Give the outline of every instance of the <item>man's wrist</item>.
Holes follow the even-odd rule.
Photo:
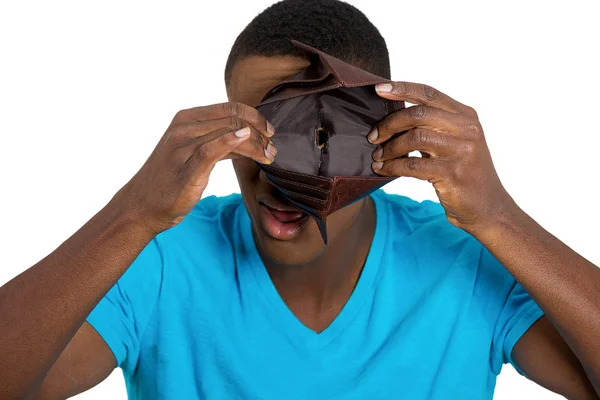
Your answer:
[[[153,226],[147,214],[142,211],[141,208],[129,201],[119,192],[113,198],[96,216],[100,223],[106,224],[106,226],[112,226],[112,230],[116,233],[119,232],[128,231],[140,239],[148,242],[152,240],[157,234],[152,227]]]
[[[531,219],[511,198],[511,203],[486,219],[475,229],[470,233],[484,245],[490,245],[506,239],[508,235],[512,235],[527,228]]]

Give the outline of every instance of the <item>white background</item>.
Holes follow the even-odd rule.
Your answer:
[[[251,19],[272,1],[184,1],[154,2],[112,1],[34,1],[2,2],[0,8],[0,207],[2,226],[0,233],[0,285],[48,254],[110,200],[111,196],[139,169],[178,109],[226,101],[222,76],[228,51],[237,35]],[[518,204],[550,231],[597,265],[600,261],[598,200],[599,144],[598,112],[600,87],[598,49],[600,30],[593,2],[477,2],[451,1],[445,2],[354,0],[354,4],[372,20],[388,42],[394,79],[426,83],[477,109],[501,179]],[[506,366],[498,381],[496,399],[552,399],[559,398],[516,374],[512,368]],[[109,379],[78,399],[125,399],[122,374],[117,369]],[[239,191],[229,161],[217,166],[205,195]],[[385,189],[420,199],[436,199],[430,185],[404,178],[389,185]]]

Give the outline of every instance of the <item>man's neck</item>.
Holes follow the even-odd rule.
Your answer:
[[[308,327],[318,332],[326,328],[333,320],[341,310],[351,295],[363,269],[373,239],[376,222],[376,215],[374,203],[370,197],[366,197],[362,202],[362,207],[355,220],[349,222],[343,236],[339,236],[327,246],[326,250],[317,258],[306,264],[289,266],[271,263],[264,263],[276,288],[285,302],[294,314]]]

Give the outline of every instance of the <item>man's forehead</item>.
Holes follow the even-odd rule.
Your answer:
[[[259,56],[248,56],[237,61],[233,67],[229,84],[227,88],[227,93],[229,100],[239,102],[253,106],[257,106],[268,90],[276,84],[296,74],[309,65],[309,61],[305,58],[289,56],[275,56],[271,57]]]

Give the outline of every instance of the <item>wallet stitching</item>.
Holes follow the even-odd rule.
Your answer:
[[[333,178],[322,177],[322,176],[311,175],[293,172],[269,165],[267,170],[272,169],[293,175],[310,178],[313,179],[317,179],[327,183]],[[336,176],[336,178],[342,178],[352,180],[378,180],[395,179],[396,177],[371,176]],[[285,179],[284,177],[279,179]]]
[[[390,82],[388,81],[375,80],[371,81],[365,82],[352,83],[346,84],[345,82],[341,81],[340,82],[346,87],[357,87],[364,86],[373,85],[381,83]]]
[[[276,180],[285,182],[290,184],[299,186],[310,190],[314,190],[322,193],[326,195],[328,194],[328,190],[312,186],[298,182],[293,181],[283,178],[278,177],[271,174],[270,177]]]
[[[319,203],[326,204],[326,201],[307,196],[282,188],[278,188],[281,190],[291,196],[294,196],[302,198],[307,200],[314,201]]]
[[[340,179],[355,180],[368,180],[381,181],[390,179],[394,179],[397,177],[392,177],[372,176],[339,176],[338,182]]]
[[[320,176],[304,174],[290,171],[269,165],[268,168],[272,169],[286,173],[302,177],[306,177],[312,179],[316,179],[321,181],[325,183],[328,183],[333,179],[329,178]]]
[[[311,175],[293,172],[269,165],[267,168],[272,169],[293,175],[315,179],[321,180],[321,181],[329,183],[332,178],[323,177],[321,176]],[[342,178],[352,180],[376,180],[395,179],[396,177],[371,176],[336,176],[336,178]],[[286,180],[285,178],[275,177],[277,178]],[[319,190],[325,190],[324,188]]]
[[[335,193],[334,188],[335,190],[336,181],[340,181],[335,179],[334,180],[331,187],[331,189],[332,195],[328,196],[327,202],[325,210],[331,210],[331,204],[333,200],[333,193]]]

